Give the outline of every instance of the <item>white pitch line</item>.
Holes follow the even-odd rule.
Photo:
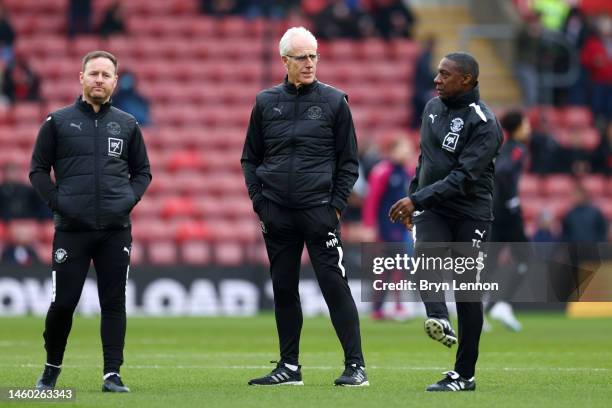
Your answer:
[[[612,368],[590,367],[484,367],[476,369],[479,371],[534,371],[567,372],[586,372],[590,371],[599,372],[611,372]],[[184,369],[236,369],[240,370],[245,369],[269,369],[272,365],[227,365],[223,366],[213,365],[160,365],[156,364],[152,365],[140,365],[136,364],[125,366],[130,369],[169,369],[173,368]],[[444,370],[448,368],[443,366],[367,366],[367,370],[419,371]],[[40,368],[42,364],[35,364],[31,363],[23,364],[0,364],[0,367],[13,368]],[[337,370],[341,368],[340,366],[305,366],[304,369],[321,370]],[[74,368],[98,368],[102,365],[94,365],[68,364],[63,367]]]

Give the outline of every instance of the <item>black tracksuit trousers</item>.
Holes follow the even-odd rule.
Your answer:
[[[362,352],[358,312],[348,284],[346,273],[343,264],[343,250],[338,227],[338,219],[332,206],[321,206],[305,209],[292,209],[281,206],[269,200],[265,200],[259,212],[270,265],[270,269],[273,286],[276,322],[279,339],[281,362],[298,365],[300,335],[302,327],[303,319],[298,288],[302,250],[305,242],[322,293],[330,312],[331,320],[344,351],[345,365],[354,363],[365,366]]]
[[[53,289],[52,301],[46,317],[44,334],[47,363],[54,365],[61,365],[72,324],[73,314],[81,295],[90,264],[92,260],[96,271],[99,297],[101,309],[101,324],[100,329],[103,349],[104,365],[104,373],[114,372],[118,373],[123,362],[123,353],[126,328],[126,310],[125,306],[126,286],[129,273],[129,263],[131,247],[131,228],[119,230],[76,232],[56,231],[53,243],[52,277]]]
[[[423,243],[442,243],[465,242],[474,244],[473,249],[474,253],[469,255],[475,259],[482,250],[481,244],[487,241],[490,234],[491,222],[483,221],[450,218],[431,211],[425,211],[414,217],[415,251],[415,256],[427,256],[433,254],[430,248],[423,249]],[[458,348],[454,370],[465,378],[473,378],[478,357],[479,342],[483,323],[483,306],[481,301],[474,301],[473,295],[466,301],[462,301],[460,292],[455,292],[455,296],[458,319]],[[421,296],[425,304],[428,317],[448,319],[449,317],[443,292],[437,294],[421,291]],[[468,271],[463,276],[463,280],[475,282],[475,275],[468,276]],[[439,257],[440,253],[439,248],[432,251]]]

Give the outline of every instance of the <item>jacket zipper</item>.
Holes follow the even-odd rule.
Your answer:
[[[99,161],[98,152],[99,148],[98,137],[98,119],[95,119],[94,122],[95,127],[94,138],[94,171],[95,193],[95,197],[94,201],[95,209],[96,229],[100,229],[100,221],[99,217],[100,209],[100,201],[99,192],[100,188],[99,173]]]
[[[288,194],[289,202],[292,206],[293,202],[292,189],[293,191],[294,159],[296,146],[295,139],[296,127],[297,127],[299,111],[299,88],[296,88],[295,106],[294,113],[294,119],[292,132],[290,141],[292,144],[290,159],[288,181]]]

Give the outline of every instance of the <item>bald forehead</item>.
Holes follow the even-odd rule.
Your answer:
[[[292,50],[303,49],[309,49],[316,50],[316,45],[314,41],[310,38],[306,36],[297,34],[299,35],[294,36],[291,42],[291,46]]]

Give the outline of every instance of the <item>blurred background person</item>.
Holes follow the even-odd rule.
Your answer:
[[[7,8],[0,2],[0,61],[9,62],[13,57],[13,48],[16,37],[16,34],[11,22],[8,12]]]
[[[41,99],[40,94],[40,79],[37,73],[34,72],[24,57],[18,55],[8,63],[3,75],[2,89],[4,94],[12,104],[19,102],[32,101],[38,101]]]
[[[141,126],[148,126],[151,124],[150,111],[150,104],[147,98],[140,93],[137,88],[136,76],[131,71],[125,71],[119,78],[117,88],[117,90],[112,99],[114,106],[133,115]]]
[[[17,163],[9,162],[4,165],[3,177],[0,182],[0,220],[7,221],[18,219],[40,219],[51,218],[51,213],[32,187],[24,182],[23,178],[24,172]]]
[[[415,163],[415,153],[411,143],[403,133],[394,133],[383,137],[379,144],[383,159],[371,170],[368,181],[368,194],[365,200],[363,210],[363,219],[364,227],[370,231],[367,235],[375,237],[376,242],[403,243],[407,254],[412,257],[414,250],[412,236],[403,224],[391,222],[388,215],[389,208],[397,201],[407,195],[410,182],[413,176],[409,170],[409,166]],[[376,292],[373,304],[371,317],[375,320],[382,320],[389,317],[398,320],[404,320],[416,314],[416,305],[412,303],[402,304],[401,292],[393,291],[393,297],[394,307],[388,313],[384,309],[385,292]],[[405,277],[400,270],[385,273],[380,278],[387,282],[398,282]]]
[[[8,227],[8,245],[3,247],[0,262],[23,267],[27,267],[40,263],[34,247],[37,232],[37,228],[36,224],[29,222],[11,222]]]
[[[92,32],[92,0],[70,0],[68,8],[68,25],[67,32],[69,38],[73,38],[78,34],[87,34]]]
[[[99,26],[98,31],[103,37],[107,37],[111,35],[120,34],[125,34],[126,32],[123,11],[121,7],[121,3],[119,1],[115,1],[105,12],[102,21]]]
[[[520,331],[522,326],[514,314],[510,301],[528,270],[529,254],[525,244],[528,240],[525,233],[519,194],[519,179],[524,170],[527,157],[527,148],[525,144],[528,140],[531,132],[529,120],[520,110],[509,110],[500,119],[500,123],[506,134],[506,139],[495,162],[495,178],[493,210],[494,216],[491,239],[492,244],[489,254],[492,268],[488,270],[494,272],[488,277],[489,282],[501,281],[507,283],[502,286],[502,293],[492,293],[488,303],[485,308],[491,318],[499,321],[507,328],[512,331]],[[503,280],[499,256],[502,246],[498,243],[508,243],[509,248],[516,265],[511,268],[511,277]]]

